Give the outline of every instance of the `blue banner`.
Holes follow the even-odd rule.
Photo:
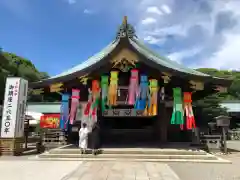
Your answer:
[[[62,94],[61,108],[60,125],[60,129],[67,129],[69,116],[69,101],[70,95],[68,94]]]

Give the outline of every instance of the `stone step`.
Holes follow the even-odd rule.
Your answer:
[[[187,159],[185,160],[192,159],[213,160],[217,160],[218,159],[214,156],[209,154],[210,155],[164,155],[146,154],[101,154],[94,156],[91,154],[58,154],[44,153],[37,156],[40,158],[83,158],[87,159],[89,158],[102,159],[102,158],[106,159],[110,158],[119,159]]]
[[[46,158],[41,158],[38,156],[34,157],[30,157],[29,160],[38,161],[110,161],[129,162],[160,162],[167,163],[171,162],[192,163],[205,163],[224,164],[231,164],[231,161],[222,159],[221,158],[213,159],[148,159],[144,158],[138,159],[120,158],[94,158],[96,157],[88,158],[52,158],[50,157]]]
[[[114,149],[101,149],[100,152],[102,154],[132,154],[130,155],[136,154],[155,155],[204,155],[208,154],[204,151],[200,150],[182,150],[164,149],[133,149],[123,149],[118,148]],[[79,154],[81,150],[77,149],[53,149],[48,152],[51,154]],[[91,153],[91,150],[87,150],[87,152]]]

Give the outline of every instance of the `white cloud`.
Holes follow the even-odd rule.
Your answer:
[[[240,68],[240,51],[238,50],[240,46],[240,24],[238,27],[234,27],[240,23],[240,12],[238,7],[240,7],[240,0],[222,1],[210,1],[206,0],[198,1],[183,1],[182,3],[177,0],[141,0],[137,5],[135,14],[137,14],[136,18],[139,19],[137,25],[137,32],[140,38],[144,39],[144,41],[150,44],[158,45],[162,48],[166,48],[165,43],[168,47],[169,57],[174,60],[180,63],[186,63],[186,60],[192,59],[191,63],[184,64],[188,66],[190,65],[196,67],[206,67],[235,69]],[[221,13],[228,13],[229,19],[234,19],[234,23],[230,26],[230,22],[224,20],[218,19]],[[225,29],[224,31],[218,32],[217,25],[220,23],[221,28]],[[172,40],[168,40],[168,37],[173,37]],[[162,16],[165,14],[171,16]],[[170,47],[174,49],[172,52]]]
[[[168,55],[168,58],[179,63],[184,63],[182,62],[184,58],[189,58],[194,56],[198,54],[202,51],[203,48],[201,47],[194,47],[194,48],[181,51],[172,53]]]
[[[188,28],[189,27],[187,27],[183,25],[177,24],[178,25],[174,25],[157,28],[153,28],[155,29],[150,31],[145,31],[148,33],[152,35],[160,35],[164,36],[172,34],[177,35],[186,36]]]
[[[172,12],[169,6],[165,4],[164,3],[161,7],[162,10],[167,14],[171,14]]]
[[[220,69],[239,70],[240,70],[240,53],[239,49],[240,45],[240,20],[239,22],[240,17],[240,13],[238,7],[240,6],[240,2],[235,0],[227,2],[222,10],[227,10],[231,12],[236,18],[238,21],[235,27],[223,33],[223,42],[216,51],[212,53],[210,57],[204,59],[200,62],[196,64],[200,67],[208,67]],[[215,10],[218,8],[217,3],[215,6]]]
[[[83,13],[86,14],[93,14],[93,11],[88,9],[84,9]]]
[[[150,44],[159,44],[161,41],[163,44],[164,40],[165,39],[160,38],[156,38],[152,36],[146,36],[145,38],[144,36],[144,41],[148,42]]]
[[[150,6],[152,7],[148,7],[146,11],[148,13],[152,13],[160,15],[163,15],[162,11],[157,7],[155,6]]]
[[[78,1],[74,0],[68,0],[66,1],[70,4],[74,4]]]
[[[154,18],[148,17],[144,19],[143,19],[141,23],[144,25],[147,25],[156,23],[158,21]]]
[[[230,33],[225,36],[225,42],[220,49],[216,52],[210,57],[202,61],[201,65],[199,66],[206,67],[221,69],[240,69],[240,53],[239,49],[240,45],[240,33],[238,34],[232,34]]]

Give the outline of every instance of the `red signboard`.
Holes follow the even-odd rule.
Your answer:
[[[47,114],[49,115],[45,115],[41,116],[40,123],[40,127],[43,128],[47,128],[52,129],[59,128],[60,114]]]

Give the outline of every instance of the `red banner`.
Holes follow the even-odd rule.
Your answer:
[[[45,115],[41,116],[40,123],[40,127],[43,128],[47,128],[52,129],[59,128],[60,114],[47,114],[49,115]]]

